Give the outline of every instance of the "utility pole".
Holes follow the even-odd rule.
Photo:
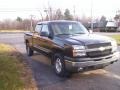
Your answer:
[[[42,14],[40,10],[37,11],[40,13],[41,18],[42,22],[44,19]]]
[[[91,30],[93,30],[93,0],[91,0]]]
[[[75,21],[76,17],[76,9],[75,4],[73,7],[74,19]]]
[[[47,16],[49,21],[52,20],[53,15],[52,14],[52,6],[51,8],[50,4],[48,0],[48,4],[47,8],[44,9],[45,14],[46,12],[46,16]]]
[[[50,22],[52,19],[52,8],[49,1],[48,2],[48,8],[49,20]]]
[[[46,17],[50,20],[48,13],[48,9],[45,9],[44,12],[46,13]]]
[[[52,20],[52,9],[50,5],[49,8],[49,20]]]
[[[31,20],[30,25],[30,29],[32,33],[33,30],[33,16],[35,15],[30,15]]]

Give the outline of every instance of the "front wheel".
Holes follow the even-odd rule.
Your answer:
[[[71,76],[70,75],[70,73],[68,73],[65,67],[65,64],[63,56],[60,54],[55,54],[54,57],[54,70],[57,75],[61,77]]]

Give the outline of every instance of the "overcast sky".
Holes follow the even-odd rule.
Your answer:
[[[61,8],[59,9],[63,10],[67,8],[71,10],[71,13],[73,13],[73,8],[75,5],[76,15],[77,15],[81,17],[84,15],[87,16],[91,16],[91,1],[92,1],[93,12],[93,16],[96,17],[101,17],[99,16],[104,15],[109,18],[112,18],[115,14],[118,9],[120,9],[120,0],[4,0],[0,0],[0,20],[3,19],[9,18],[13,19],[17,17],[18,16],[22,17],[23,18],[30,18],[30,14],[35,15],[35,18],[40,18],[40,12],[44,15],[45,15],[45,12],[43,12],[46,7],[47,9],[48,4],[54,9]],[[40,11],[39,13],[38,8]]]

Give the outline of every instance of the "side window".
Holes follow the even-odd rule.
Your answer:
[[[39,33],[40,33],[42,26],[43,25],[39,24],[37,25],[36,26],[35,31]]]
[[[48,25],[43,25],[42,28],[41,32],[47,32],[47,34],[49,34]]]

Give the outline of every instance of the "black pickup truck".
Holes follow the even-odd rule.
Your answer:
[[[25,33],[24,39],[25,38],[26,49],[28,56],[32,56],[34,51],[43,52],[50,56],[51,58],[50,60],[56,74],[60,76],[65,76],[72,72],[77,72],[89,70],[104,68],[106,66],[112,64],[118,60],[119,58],[119,53],[117,49],[117,46],[116,41],[111,38],[104,36],[94,34],[90,33],[86,29],[81,23],[76,21],[57,20],[55,21],[46,21],[37,23],[36,27],[34,32]]]

